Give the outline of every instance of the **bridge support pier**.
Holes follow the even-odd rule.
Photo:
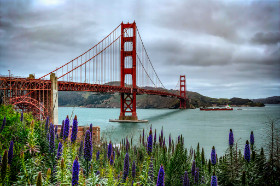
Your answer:
[[[52,73],[50,76],[51,84],[51,93],[50,91],[51,96],[49,97],[51,97],[50,102],[50,108],[47,108],[51,110],[49,112],[50,114],[50,120],[54,125],[58,125],[58,83],[57,78],[55,74],[56,73]]]

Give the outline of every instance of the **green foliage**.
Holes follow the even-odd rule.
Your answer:
[[[185,151],[182,143],[178,143],[175,148],[175,152],[174,153],[171,157],[169,161],[170,162],[167,167],[166,172],[166,179],[165,183],[168,185],[182,185],[182,177],[187,167],[186,161],[188,157],[187,156],[187,152]]]
[[[253,145],[251,149],[252,151],[250,163],[245,161],[242,153],[244,145],[237,142],[226,150],[225,154],[217,159],[217,164],[212,166],[210,160],[208,162],[204,156],[211,152],[205,152],[198,144],[195,152],[192,148],[188,152],[184,145],[182,136],[176,145],[172,139],[170,147],[160,146],[158,142],[154,144],[152,154],[148,157],[146,145],[142,143],[136,144],[126,149],[126,139],[122,140],[119,146],[114,146],[113,150],[115,153],[114,165],[110,165],[107,156],[107,142],[103,141],[99,144],[93,144],[93,160],[87,163],[81,155],[79,161],[80,165],[79,182],[80,185],[131,185],[134,180],[134,185],[155,185],[160,165],[163,165],[165,173],[165,185],[182,185],[182,179],[185,171],[188,172],[190,183],[194,185],[194,179],[191,173],[191,167],[194,159],[199,170],[199,185],[209,185],[214,171],[217,176],[219,185],[279,185],[279,179],[277,176],[279,172],[279,143],[278,130],[273,128],[276,123],[271,123],[269,133],[270,145],[268,149],[258,149]],[[63,141],[63,149],[61,158],[57,160],[54,153],[49,153],[49,146],[43,123],[35,120],[30,114],[24,114],[24,121],[20,122],[18,113],[13,110],[11,106],[0,106],[1,113],[0,118],[4,118],[3,113],[7,118],[7,124],[4,129],[0,134],[1,142],[1,146],[0,153],[3,157],[1,161],[1,185],[70,185],[72,178],[72,167],[74,159],[78,156],[79,143],[72,143],[67,140]],[[127,152],[129,155],[129,175],[125,181],[122,180],[122,176],[124,157]],[[7,151],[10,139],[14,141],[14,157],[11,165],[7,165]],[[136,161],[136,177],[133,179],[131,175],[132,161]],[[153,164],[154,172],[149,172],[149,167],[151,161]],[[97,162],[95,158],[98,150],[100,153],[100,158]],[[55,144],[55,150],[60,139],[56,139]],[[96,175],[99,170],[100,174]],[[146,144],[146,137],[144,141]]]

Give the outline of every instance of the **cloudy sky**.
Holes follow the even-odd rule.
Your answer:
[[[180,74],[186,74],[187,80],[187,90],[195,91],[207,96],[229,98],[233,97],[252,98],[257,98],[280,95],[280,2],[275,0],[252,1],[236,0],[163,0],[159,1],[141,0],[130,1],[112,0],[81,1],[75,0],[0,0],[0,75],[7,75],[9,69],[14,76],[27,76],[31,73],[35,73],[39,77],[71,60],[91,47],[109,33],[122,22],[136,22],[152,62],[163,84],[168,88],[174,88]]]

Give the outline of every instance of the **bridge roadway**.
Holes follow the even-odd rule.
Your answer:
[[[171,93],[164,89],[156,88],[158,89],[152,88],[136,88],[116,86],[109,85],[103,84],[104,85],[98,84],[81,83],[62,81],[58,81],[58,91],[85,91],[92,92],[113,93],[117,92],[122,93],[131,93],[135,90],[138,95],[142,94],[157,95],[167,97],[175,97],[182,100],[187,99],[177,94]],[[24,95],[23,92],[27,93],[28,92],[43,90],[51,90],[51,81],[49,80],[34,79],[24,78],[4,77],[0,77],[0,90],[11,90],[11,97],[22,95]]]

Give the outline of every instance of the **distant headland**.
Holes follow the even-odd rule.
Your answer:
[[[118,108],[120,103],[118,94],[103,94],[92,92],[59,92],[59,106],[65,107],[69,107],[73,106],[77,107],[98,108]],[[187,91],[187,93],[190,103],[190,108],[196,108],[208,106],[223,106],[228,104],[234,107],[262,107],[266,104],[280,104],[280,96],[276,96],[272,97],[257,99],[244,99],[235,97],[230,99],[224,98],[213,98],[204,96],[196,92]],[[137,108],[142,108],[146,109],[151,108],[167,108],[174,109],[179,108],[180,104],[176,98],[164,97],[153,95],[137,95]]]

